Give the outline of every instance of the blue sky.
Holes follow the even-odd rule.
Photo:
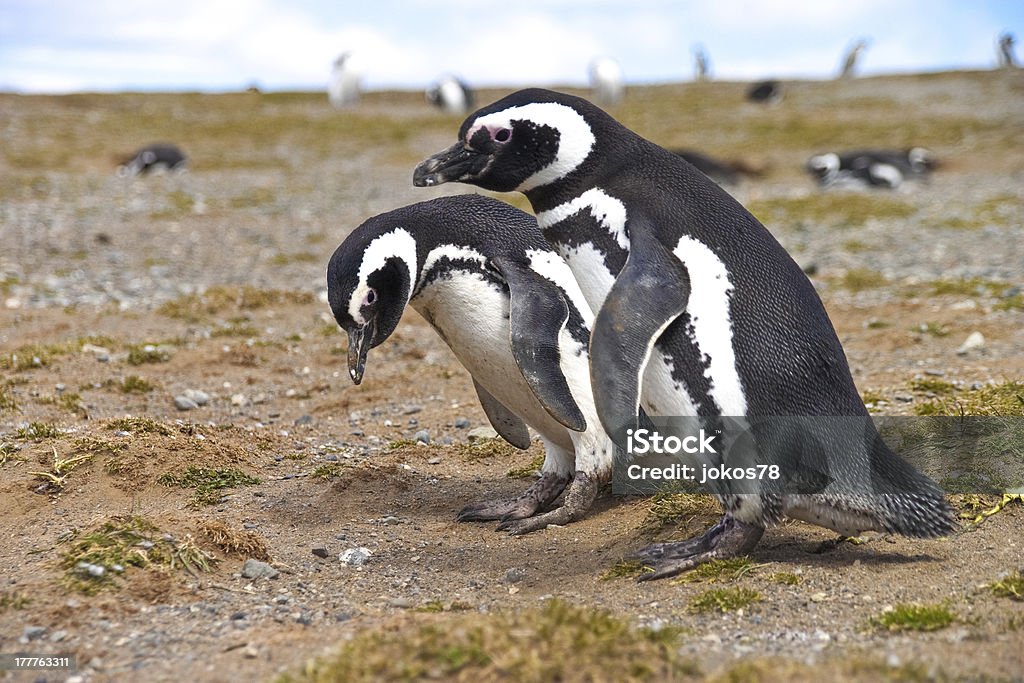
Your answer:
[[[320,89],[326,84],[334,58],[343,51],[353,51],[367,88],[423,88],[442,73],[452,72],[477,85],[583,85],[589,60],[602,54],[618,59],[629,83],[692,80],[694,45],[704,45],[715,78],[744,80],[773,77],[827,78],[836,72],[845,49],[859,37],[871,39],[861,62],[860,74],[993,67],[997,34],[1008,29],[1024,41],[1024,2],[921,0],[700,0],[674,2],[666,0],[365,0],[359,1],[285,0],[0,0],[0,90],[24,92],[151,90],[235,90],[255,83],[266,89]],[[1024,46],[1017,45],[1018,60],[1024,57]]]

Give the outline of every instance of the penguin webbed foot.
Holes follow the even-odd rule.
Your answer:
[[[562,492],[570,481],[570,475],[551,472],[545,472],[520,495],[514,498],[482,501],[465,506],[457,515],[456,520],[460,522],[506,520],[516,520],[530,517],[553,502]]]
[[[598,494],[600,486],[599,477],[593,476],[581,471],[577,471],[574,476],[572,482],[569,486],[562,506],[548,512],[522,519],[509,519],[504,521],[497,527],[497,531],[506,531],[511,535],[521,535],[544,529],[550,525],[564,525],[581,519],[589,510]]]
[[[653,544],[633,554],[630,558],[652,568],[653,572],[641,575],[638,581],[650,581],[674,576],[711,560],[744,555],[748,553],[756,546],[764,531],[764,527],[743,522],[726,514],[721,520],[699,536],[679,542]]]

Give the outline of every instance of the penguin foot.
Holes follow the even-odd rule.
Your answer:
[[[483,501],[465,506],[457,515],[456,520],[460,522],[504,520],[515,520],[530,517],[554,501],[564,490],[570,479],[570,475],[544,472],[538,480],[519,496],[515,498],[490,501]]]
[[[577,471],[568,489],[563,505],[557,509],[524,519],[506,519],[497,527],[497,531],[506,531],[511,535],[521,535],[543,529],[552,524],[559,525],[564,525],[582,518],[590,508],[597,496],[599,489],[599,479],[586,473]]]
[[[648,581],[674,576],[711,560],[744,555],[754,548],[764,532],[764,527],[739,521],[727,514],[717,523],[701,535],[681,542],[653,544],[635,553],[631,558],[652,567],[654,571],[640,576],[639,581]]]

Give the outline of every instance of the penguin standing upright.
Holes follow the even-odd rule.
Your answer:
[[[766,529],[787,515],[850,535],[873,529],[926,538],[949,533],[956,527],[952,512],[940,488],[889,450],[879,437],[855,388],[840,342],[810,281],[768,230],[722,189],[682,159],[633,133],[585,99],[532,88],[515,93],[469,116],[460,129],[458,143],[419,164],[413,182],[422,187],[456,180],[496,191],[522,191],[530,201],[545,235],[570,266],[596,315],[591,344],[592,379],[598,415],[620,444],[624,428],[636,425],[641,407],[652,416],[693,416],[713,427],[729,417],[751,424],[756,457],[762,465],[778,467],[795,479],[809,469],[826,483],[813,487],[785,480],[759,489],[723,479],[709,484],[726,511],[721,521],[695,540],[650,546],[637,556],[655,568],[644,580],[673,575],[710,559],[749,552]],[[837,444],[826,435],[783,434],[773,416],[859,417],[863,435]]]
[[[353,231],[335,251],[327,269],[328,299],[336,321],[348,334],[348,364],[351,380],[361,383],[368,351],[390,337],[408,304],[417,310],[434,328],[472,376],[484,412],[497,432],[511,444],[525,450],[531,443],[528,426],[540,433],[546,452],[541,478],[518,498],[470,504],[459,513],[459,521],[503,520],[498,529],[520,534],[582,518],[594,500],[601,483],[610,479],[615,446],[596,415],[589,375],[588,343],[593,315],[567,265],[546,242],[533,217],[505,203],[476,195],[460,195],[415,204],[372,217]],[[568,486],[562,507],[541,513]]]

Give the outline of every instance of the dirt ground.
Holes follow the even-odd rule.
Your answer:
[[[0,681],[266,681],[362,632],[414,627],[437,604],[481,613],[530,608],[552,598],[609,611],[640,627],[668,623],[686,629],[678,647],[708,675],[727,677],[741,662],[794,662],[807,678],[832,679],[849,660],[880,663],[872,675],[908,680],[1024,680],[1024,602],[994,595],[987,585],[1024,568],[1024,506],[1015,504],[947,539],[924,541],[885,536],[835,544],[831,532],[794,522],[769,531],[754,553],[757,567],[734,583],[759,591],[762,600],[738,612],[693,614],[689,605],[709,585],[601,577],[623,557],[655,538],[685,538],[716,520],[706,510],[652,534],[643,528],[651,501],[605,496],[584,521],[518,538],[495,532],[492,524],[456,524],[453,516],[465,503],[522,490],[530,477],[507,475],[530,464],[541,449],[469,448],[468,432],[487,424],[467,374],[423,320],[410,310],[392,339],[371,353],[362,385],[352,387],[345,372],[345,345],[323,298],[325,262],[347,231],[374,213],[462,188],[412,189],[412,165],[453,141],[459,120],[431,112],[417,94],[377,95],[352,112],[334,112],[318,97],[232,96],[151,100],[131,95],[86,99],[0,96],[4,140],[1,233],[0,378],[0,653],[76,654],[78,672],[0,672]],[[783,208],[763,219],[813,276],[846,350],[858,386],[882,414],[910,414],[933,397],[913,382],[935,378],[961,387],[1024,380],[1024,188],[1024,87],[1015,74],[949,74],[917,79],[866,79],[848,84],[795,84],[789,98],[771,111],[733,102],[741,83],[635,89],[620,116],[638,130],[668,145],[694,145],[711,121],[762,132],[728,144],[709,132],[709,145],[773,161],[771,172],[734,190],[747,205]],[[949,163],[934,179],[879,198],[879,216],[844,223],[842,205],[810,217],[796,203],[818,194],[799,168],[807,154],[822,151],[813,132],[802,147],[785,146],[782,132],[827,110],[842,127],[843,107],[824,107],[829,97],[907,117],[887,127],[887,145],[926,144]],[[80,592],[84,569],[60,565],[76,544],[107,521],[134,516],[152,522],[151,542],[204,550],[211,570],[128,566],[95,595]],[[164,135],[185,137],[194,167],[183,176],[119,179],[97,147]],[[957,616],[952,624],[936,631],[886,631],[872,622],[893,605],[943,605]],[[260,481],[216,491],[208,502],[172,482],[191,467],[236,468]],[[647,125],[643,107],[687,115],[687,102],[704,93],[715,106],[692,114],[685,134]],[[251,103],[246,145],[223,133],[241,101]],[[245,578],[242,565],[251,557],[269,561],[276,578]],[[174,403],[188,389],[207,393],[205,405],[182,411]],[[362,567],[338,559],[359,547],[372,552]],[[312,128],[299,137],[272,126],[288,119]],[[730,680],[774,680],[769,667]],[[972,332],[983,334],[983,345],[957,353]],[[877,281],[851,285],[849,273],[870,273]],[[72,147],[55,160],[42,153],[61,143]],[[792,586],[771,579],[782,572],[798,577]],[[127,111],[137,127],[119,132]],[[885,214],[894,201],[910,213]],[[115,422],[128,414],[151,421]],[[430,444],[413,441],[425,429]]]

